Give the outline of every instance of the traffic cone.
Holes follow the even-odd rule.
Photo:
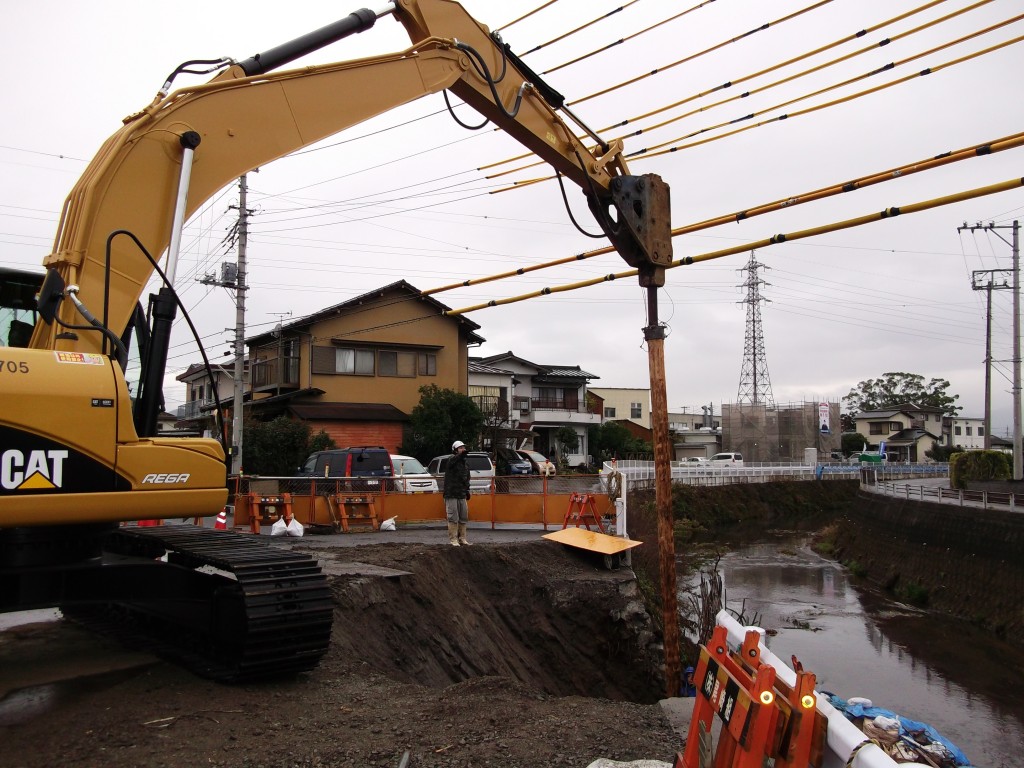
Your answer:
[[[224,507],[218,514],[215,522],[214,529],[221,530],[227,530],[226,511],[226,507]]]

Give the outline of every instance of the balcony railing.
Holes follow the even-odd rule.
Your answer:
[[[252,380],[254,388],[277,387],[298,387],[300,383],[299,371],[300,367],[300,357],[273,358],[253,361],[252,366]]]
[[[205,418],[212,416],[212,411],[216,406],[216,401],[211,398],[191,401],[177,407],[176,417],[180,420],[185,420]]]
[[[553,411],[565,411],[573,413],[590,413],[578,399],[552,398],[534,398],[516,397],[513,401],[513,408],[523,413],[540,410]]]
[[[488,417],[498,418],[504,420],[509,418],[509,406],[508,401],[494,396],[480,395],[470,396],[483,414]]]

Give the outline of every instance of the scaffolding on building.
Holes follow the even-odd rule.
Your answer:
[[[818,461],[828,460],[833,453],[840,451],[841,439],[839,426],[840,404],[838,400],[817,399],[812,401],[778,404],[740,402],[722,404],[722,450],[741,453],[747,463],[804,461],[806,449],[816,449]]]

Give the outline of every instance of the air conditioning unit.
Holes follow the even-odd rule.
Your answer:
[[[527,405],[523,406],[520,406],[519,410],[521,415],[524,415],[529,413],[530,409],[531,408]]]

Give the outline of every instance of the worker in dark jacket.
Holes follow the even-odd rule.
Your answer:
[[[444,497],[450,545],[455,546],[470,545],[466,537],[468,520],[468,501],[470,497],[470,472],[467,461],[467,449],[463,442],[457,440],[452,445],[453,455],[449,460],[445,471],[444,482]]]

